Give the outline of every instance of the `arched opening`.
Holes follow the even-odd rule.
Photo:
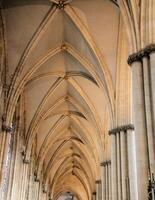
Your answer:
[[[59,196],[57,200],[79,200],[77,196],[73,193],[68,191],[68,192],[63,193]]]

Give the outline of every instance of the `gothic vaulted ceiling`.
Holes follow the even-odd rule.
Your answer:
[[[10,1],[5,1],[4,6],[5,29],[7,56],[7,63],[9,75],[8,79],[12,81],[11,87],[9,91],[9,103],[7,109],[10,114],[10,121],[15,109],[15,105],[19,98],[22,99],[22,112],[24,132],[23,137],[25,141],[24,149],[25,153],[25,160],[30,160],[32,147],[36,145],[36,175],[38,179],[42,177],[44,181],[46,190],[46,185],[50,185],[50,190],[56,199],[63,193],[69,191],[73,193],[80,199],[90,199],[91,194],[95,188],[95,182],[100,176],[100,164],[107,154],[108,137],[107,136],[108,124],[112,122],[114,111],[114,99],[116,72],[117,38],[118,33],[119,13],[117,6],[108,0],[83,0],[63,1],[59,3],[57,0],[14,0]]]

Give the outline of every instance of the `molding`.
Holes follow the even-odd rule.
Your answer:
[[[101,184],[101,180],[96,180],[95,183],[97,184]]]
[[[11,123],[11,126],[7,125],[6,124],[6,116],[4,113],[2,116],[2,131],[6,132],[11,134],[11,132],[12,134],[15,129],[15,124]]]
[[[39,178],[37,176],[37,172],[35,170],[34,175],[34,181],[36,182],[40,182]]]
[[[4,131],[8,133],[12,133],[14,131],[14,127],[8,126],[4,124],[2,124],[2,131]]]
[[[43,193],[47,193],[47,191],[44,184],[41,186],[43,187],[42,191]]]
[[[119,127],[109,130],[109,135],[118,133],[119,132],[124,131],[124,132],[128,130],[134,130],[134,125],[133,124],[129,124],[127,125],[119,126]]]
[[[40,180],[35,177],[34,181],[40,183]]]
[[[111,161],[105,161],[101,163],[100,166],[105,166],[103,167],[110,165],[111,165]]]
[[[23,163],[26,164],[30,164],[30,161],[25,159],[23,159]]]
[[[148,45],[144,48],[136,53],[131,54],[128,58],[127,63],[130,65],[132,65],[132,63],[137,62],[141,62],[143,57],[149,57],[149,55],[153,52],[155,52],[155,44],[152,44]]]

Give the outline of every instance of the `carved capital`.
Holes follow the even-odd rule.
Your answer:
[[[36,182],[40,182],[40,181],[37,175],[37,171],[35,169],[34,176],[34,181]]]
[[[111,165],[111,161],[105,161],[101,163],[100,166],[105,166],[103,167],[110,165]]]
[[[39,183],[40,182],[39,178],[38,180],[36,176],[34,180],[34,181]]]
[[[113,129],[109,130],[109,135],[114,134],[115,134],[122,131],[126,132],[128,130],[134,130],[134,125],[132,124],[127,124],[129,125],[124,125]]]
[[[151,44],[147,46],[146,46],[145,50],[147,54],[152,54],[150,53],[155,52],[155,44]]]
[[[14,130],[14,128],[10,126],[4,125],[6,124],[2,124],[2,131],[4,131],[8,133],[12,133]]]
[[[101,184],[101,180],[96,180],[95,183],[97,184]]]
[[[30,164],[30,160],[23,159],[23,163],[26,164]]]
[[[15,124],[12,123],[11,126],[7,125],[6,122],[6,116],[7,115],[3,114],[2,119],[2,131],[12,134],[10,133],[14,133],[13,132],[15,128]]]
[[[130,65],[135,62],[141,62],[141,58],[139,53],[134,53],[128,57],[127,63]]]
[[[130,65],[135,62],[141,62],[143,57],[147,57],[153,52],[155,52],[155,44],[151,44],[145,47],[145,48],[141,50],[136,53],[131,54],[128,59],[128,61],[127,61],[129,65]]]
[[[45,183],[42,184],[43,190],[42,189],[43,193],[47,193],[46,186],[45,188]]]

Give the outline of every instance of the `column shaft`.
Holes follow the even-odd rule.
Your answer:
[[[118,195],[118,200],[122,200],[122,196],[121,185],[121,163],[120,165],[121,161],[120,148],[120,133],[118,133],[120,132],[116,133],[117,145],[117,181]]]
[[[92,196],[92,200],[96,200],[96,192],[93,192]]]
[[[102,184],[101,180],[97,181],[96,182],[96,199],[98,200],[102,200]]]
[[[103,165],[105,164],[101,165],[102,175],[102,200],[106,200],[106,176],[105,165]]]
[[[106,175],[106,200],[110,199],[109,198],[108,185],[109,180],[108,179],[108,165],[106,163],[105,167]]]
[[[143,77],[143,73],[142,66],[140,62],[134,62],[132,65],[132,81],[133,101],[133,114],[135,126],[136,138],[136,146],[137,162],[137,166],[138,186],[138,193],[139,197],[138,198],[142,200],[147,199],[147,195],[148,175],[148,171],[149,167],[148,163],[148,155],[146,131],[145,109],[144,106],[144,94]]]
[[[126,136],[123,130],[122,132],[121,130],[120,135],[121,151],[121,172],[122,186],[121,184],[122,190],[122,200],[127,200],[127,195],[126,186],[127,170],[127,158],[126,147],[127,149],[126,145],[126,141],[125,138]]]
[[[135,139],[135,135],[134,131],[129,129],[128,131],[127,129],[127,140],[128,156],[128,167],[129,173],[128,171],[129,175],[128,174],[129,178],[129,183],[128,194],[128,198],[129,196],[131,200],[136,200],[140,199],[138,197],[137,178],[137,174],[136,161],[136,154]]]
[[[3,158],[2,171],[2,179],[1,183],[0,198],[2,200],[6,200],[8,191],[9,182],[10,172],[11,162],[13,146],[13,134],[12,132],[8,133],[10,132],[4,132],[5,136],[4,135],[5,141],[4,150],[2,160]]]
[[[116,154],[117,150],[116,145],[116,137],[113,133],[111,136],[111,168],[112,184],[112,200],[120,200],[118,199],[117,186],[117,163]]]
[[[109,200],[113,199],[112,198],[111,193],[112,192],[111,189],[111,163],[109,163],[108,168],[109,174],[109,178],[108,176],[109,180]]]
[[[150,75],[151,79],[150,77],[151,85],[151,89],[152,103],[152,109],[153,119],[153,123],[154,127],[153,125],[154,137],[155,135],[155,54],[153,51],[150,55],[150,67],[149,65],[150,71]]]
[[[151,97],[152,99],[151,88],[151,81],[150,67],[152,67],[153,66],[149,66],[149,61],[147,57],[143,57],[143,74],[144,83],[145,105],[146,120],[147,134],[148,149],[149,153],[149,157],[150,173],[154,172],[155,164],[155,156],[154,145],[153,128],[153,115],[152,102]]]

